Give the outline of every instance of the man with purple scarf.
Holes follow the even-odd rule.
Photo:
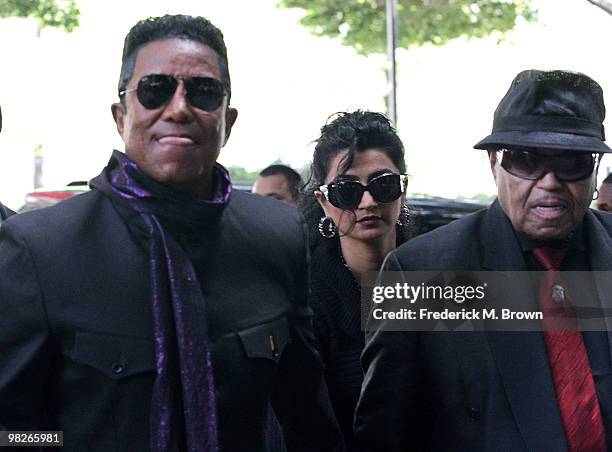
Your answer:
[[[114,151],[106,168],[90,182],[92,191],[44,210],[26,213],[1,227],[0,235],[0,430],[63,430],[64,449],[78,451],[256,451],[265,450],[268,406],[273,405],[290,451],[342,451],[341,435],[329,405],[320,362],[313,348],[308,307],[306,249],[300,220],[294,208],[265,198],[233,191],[228,172],[216,160],[238,115],[230,105],[231,89],[225,44],[221,32],[203,17],[166,16],[138,22],[126,36],[119,86],[119,101],[111,107],[126,153]]]

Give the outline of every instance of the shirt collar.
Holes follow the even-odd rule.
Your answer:
[[[521,247],[523,253],[529,252],[535,248],[541,247],[564,248],[575,250],[587,251],[585,232],[585,229],[582,221],[577,228],[573,230],[566,239],[546,240],[538,240],[530,238],[521,232],[515,231],[515,234]]]

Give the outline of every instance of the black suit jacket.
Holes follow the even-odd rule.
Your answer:
[[[449,450],[460,451],[567,451],[542,332],[386,332],[379,330],[368,335],[362,361],[366,374],[356,416],[356,436],[365,451]],[[492,207],[412,240],[389,255],[383,269],[397,271],[474,270],[527,271],[520,247],[509,220],[495,202]],[[603,345],[588,350],[592,366],[609,445],[612,445],[612,394],[610,340],[612,325],[608,324]],[[612,215],[589,210],[583,219],[590,245],[591,270],[612,270]],[[612,307],[612,279],[601,273],[594,276],[603,307]],[[519,296],[534,297],[530,292]]]
[[[2,226],[0,236],[0,427],[12,430],[64,430],[65,451],[148,450],[150,402],[155,375],[155,364],[148,256],[128,217],[107,198],[95,190],[49,208],[23,214]],[[330,407],[322,374],[322,366],[312,346],[311,319],[306,303],[307,289],[306,251],[300,219],[296,209],[263,197],[236,192],[217,223],[205,231],[195,247],[209,257],[204,265],[196,268],[206,300],[217,394],[220,443],[224,451],[263,451],[266,412],[270,399],[284,428],[290,450],[341,450],[341,436]]]

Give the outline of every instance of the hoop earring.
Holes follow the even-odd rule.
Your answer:
[[[401,210],[400,214],[397,220],[396,224],[401,227],[406,226],[409,224],[409,212],[408,207],[406,203],[404,203]]]
[[[330,217],[324,216],[319,221],[318,226],[318,230],[320,234],[323,238],[330,239],[336,235],[337,231],[337,227],[333,221]]]
[[[594,193],[594,197],[592,197],[592,200],[596,200],[598,199],[600,194],[598,189],[596,188],[595,187]]]

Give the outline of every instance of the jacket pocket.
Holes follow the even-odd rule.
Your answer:
[[[242,331],[238,333],[238,335],[248,358],[263,358],[278,362],[282,353],[285,348],[291,341],[289,326],[287,316],[282,317]]]
[[[112,379],[117,380],[141,373],[155,371],[155,346],[153,341],[143,339],[86,332],[76,332],[74,344],[70,357],[74,362],[93,367]]]

